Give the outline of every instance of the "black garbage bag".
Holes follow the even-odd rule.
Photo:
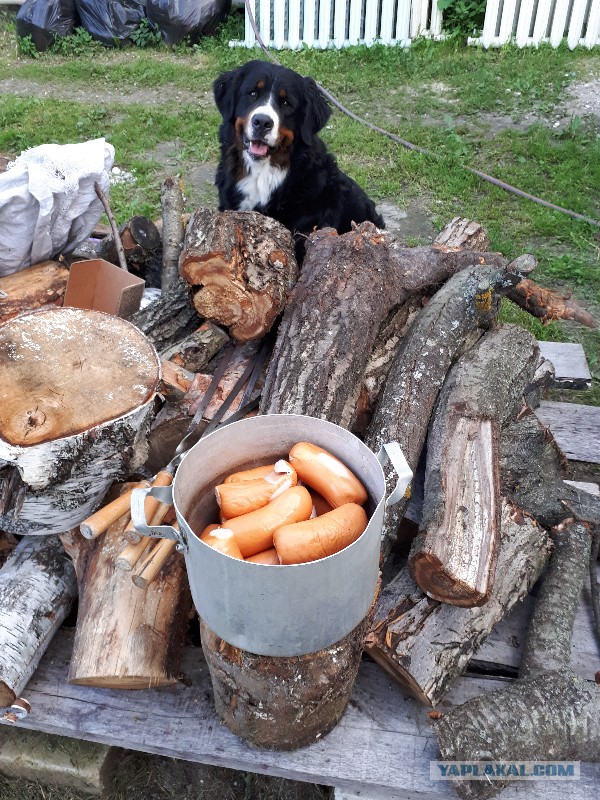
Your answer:
[[[160,30],[162,37],[167,44],[178,44],[188,36],[191,43],[197,42],[202,35],[213,35],[220,23],[224,20],[231,10],[231,0],[146,0],[146,11],[149,21]]]
[[[75,5],[80,17],[82,26],[97,40],[106,46],[118,46],[126,41],[133,30],[139,26],[145,15],[145,2],[141,0],[75,0]]]
[[[31,36],[33,43],[38,51],[45,51],[53,42],[56,35],[66,36],[72,32],[76,24],[76,14],[74,0],[26,0],[18,12],[16,18],[16,30],[19,37]]]

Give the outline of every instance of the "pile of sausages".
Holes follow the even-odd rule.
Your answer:
[[[273,464],[232,474],[214,489],[220,510],[220,523],[209,525],[199,536],[206,544],[229,556],[264,565],[299,564],[317,560],[338,552],[353,543],[366,530],[368,519],[363,506],[367,499],[367,492],[353,472],[329,452],[309,442],[300,442],[291,449],[288,461],[280,460]]]

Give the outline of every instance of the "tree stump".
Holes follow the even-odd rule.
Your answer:
[[[111,484],[142,463],[146,455],[145,437],[154,411],[154,401],[160,378],[159,360],[153,347],[136,328],[124,320],[94,311],[71,308],[58,308],[22,315],[0,326],[0,468],[0,528],[16,534],[60,533],[76,526],[95,509]]]
[[[210,671],[217,713],[233,733],[259,747],[280,750],[291,750],[306,746],[332,730],[339,721],[349,701],[360,663],[365,636],[372,622],[373,608],[357,627],[338,642],[315,653],[294,657],[272,657],[253,654],[229,644],[219,637],[200,620],[202,647]]]

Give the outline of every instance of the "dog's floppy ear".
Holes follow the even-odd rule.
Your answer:
[[[313,135],[323,128],[332,113],[333,112],[312,78],[305,78],[306,103],[305,114],[300,126],[300,134],[305,143],[309,144]]]
[[[244,65],[234,70],[221,74],[215,81],[213,85],[214,98],[218,109],[221,114],[224,121],[232,121],[234,116],[237,93],[244,74]]]

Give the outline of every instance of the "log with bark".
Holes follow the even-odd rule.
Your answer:
[[[434,725],[443,759],[462,761],[585,761],[596,762],[600,760],[600,686],[585,680],[570,669],[570,645],[573,622],[590,556],[591,537],[588,527],[572,519],[564,522],[554,531],[555,549],[537,601],[525,644],[519,678],[511,687],[477,697],[443,715]],[[458,795],[465,800],[485,800],[498,794],[507,783],[491,779],[487,781],[462,781],[454,784]]]
[[[57,536],[50,536],[42,538],[24,538],[15,548],[0,571],[0,709],[10,705],[21,693],[37,666],[51,639],[66,617],[77,594],[77,588],[74,570]]]
[[[521,327],[505,325],[487,333],[450,371],[439,396],[428,435],[423,514],[420,533],[412,547],[409,562],[412,575],[420,589],[439,601],[467,607],[485,603],[492,588],[499,540],[499,437],[502,426],[515,417],[523,405],[525,392],[534,376],[539,356],[539,349],[535,338]]]
[[[418,316],[400,345],[366,437],[366,443],[377,453],[385,442],[398,441],[413,473],[416,468],[425,440],[432,411],[448,371],[456,359],[478,340],[495,319],[502,295],[521,279],[522,273],[533,269],[535,262],[531,257],[523,256],[505,268],[479,267],[463,270],[449,279]],[[386,556],[395,539],[398,526],[404,514],[409,496],[385,511],[383,551]],[[394,481],[394,471],[387,467],[386,480],[390,488]],[[470,255],[466,251],[455,255]]]
[[[161,294],[160,298],[151,303],[131,316],[130,321],[145,334],[161,354],[167,349],[180,342],[193,332],[199,328],[203,321],[199,316],[189,298],[189,287],[183,280],[179,280],[170,288]]]
[[[370,223],[362,223],[351,232],[340,236],[332,229],[319,230],[309,238],[301,275],[291,296],[280,326],[263,393],[261,413],[301,413],[327,419],[348,428],[354,419],[363,376],[380,327],[392,309],[446,280],[455,273],[475,264],[481,269],[486,263],[500,267],[505,261],[499,254],[441,249],[437,247],[403,248],[391,237]]]
[[[143,278],[148,287],[160,287],[160,266],[162,253],[160,233],[152,221],[142,216],[134,216],[119,228],[119,233],[129,271]],[[119,259],[113,233],[103,238],[97,249],[97,257],[102,258],[114,264],[119,265]]]
[[[170,360],[187,370],[197,373],[202,371],[216,354],[229,342],[229,337],[222,329],[210,322],[206,322],[188,336],[162,351],[160,356],[165,360]]]
[[[66,268],[57,262],[51,261],[44,261],[30,267],[0,278],[0,324],[18,315],[51,305],[56,306],[61,306],[64,298],[69,272]]]
[[[455,679],[464,672],[471,658],[499,620],[503,618],[514,605],[526,595],[542,572],[550,553],[550,542],[547,532],[510,502],[505,501],[502,508],[500,527],[500,542],[496,578],[487,603],[477,607],[466,608],[454,606],[431,599],[416,586],[407,569],[402,570],[383,590],[376,608],[374,625],[366,641],[366,650],[400,685],[423,703],[434,706],[442,699]]]
[[[590,328],[598,328],[598,323],[591,314],[569,295],[565,296],[551,290],[542,287],[529,279],[524,279],[508,293],[508,297],[515,303],[532,315],[540,319],[544,323],[557,320],[573,320]]]
[[[161,187],[162,225],[162,241],[163,245],[161,283],[163,290],[167,290],[177,283],[179,275],[179,261],[185,233],[185,225],[184,218],[185,204],[183,194],[183,185],[181,180],[168,175]]]
[[[417,294],[412,296],[401,306],[392,310],[386,320],[382,323],[365,369],[358,402],[356,418],[351,428],[357,435],[364,436],[371,421],[372,415],[392,365],[399,343],[422,308],[428,301],[428,295]],[[472,220],[456,217],[447,224],[434,240],[434,247],[443,251],[466,249],[477,251],[487,251],[489,247],[489,239],[480,224]]]
[[[180,261],[180,274],[192,288],[194,304],[199,314],[229,328],[230,334],[238,343],[261,338],[271,327],[282,310],[297,279],[298,273],[292,237],[289,231],[277,221],[256,212],[219,212],[201,208],[193,214],[188,225]]]
[[[191,602],[183,558],[180,553],[173,552],[155,581],[145,589],[138,588],[131,580],[131,573],[119,569],[116,564],[117,557],[128,543],[123,535],[128,519],[126,515],[109,528],[104,535],[89,542],[75,532],[62,537],[67,551],[73,559],[79,587],[78,619],[68,680],[72,683],[93,686],[131,689],[146,688],[173,684],[177,681],[183,640],[191,608]]]
[[[143,463],[147,453],[146,436],[154,411],[154,401],[159,381],[159,361],[154,348],[135,327],[121,319],[97,312],[72,308],[53,309],[18,316],[0,327],[0,528],[17,534],[58,533],[76,526],[95,509],[112,483]]]

